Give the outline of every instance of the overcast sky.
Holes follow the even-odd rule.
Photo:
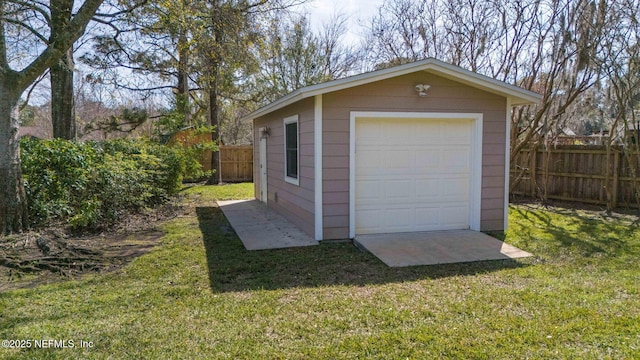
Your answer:
[[[317,29],[321,27],[322,23],[328,22],[333,14],[337,12],[342,12],[348,15],[349,19],[349,26],[350,32],[347,36],[347,40],[353,42],[359,41],[362,30],[362,25],[366,25],[371,17],[375,14],[378,8],[383,2],[383,0],[314,0],[309,3],[304,5],[305,11],[309,13],[311,17],[311,25],[313,29]]]

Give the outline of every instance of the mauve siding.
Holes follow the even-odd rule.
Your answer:
[[[270,127],[270,135],[267,140],[267,187],[268,206],[312,236],[314,235],[314,134],[314,98],[306,99],[254,120],[254,160],[254,173],[255,195],[259,194],[260,183],[259,168],[259,127]],[[299,186],[284,182],[284,136],[283,119],[298,114],[299,128]]]
[[[504,210],[504,174],[506,122],[506,99],[502,97],[438,76],[425,72],[424,71],[330,93],[323,95],[323,239],[343,239],[349,237],[349,133],[350,111],[370,111],[483,113],[483,161],[481,219],[481,231],[503,230]],[[414,90],[414,85],[424,83],[431,85],[427,97],[419,97]]]

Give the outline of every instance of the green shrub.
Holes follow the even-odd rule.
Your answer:
[[[186,159],[183,154],[168,147],[140,140],[115,140],[103,142],[73,142],[59,139],[47,140],[23,139],[21,143],[22,147],[22,167],[32,224],[35,227],[45,226],[53,222],[63,222],[75,229],[98,229],[110,225],[128,213],[140,211],[144,208],[162,203],[179,190],[184,175]]]
[[[213,174],[212,170],[204,171],[202,162],[207,153],[218,151],[218,148],[211,139],[211,134],[215,127],[202,125],[204,126],[196,126],[188,128],[182,130],[181,135],[178,139],[171,139],[168,143],[174,151],[178,152],[185,161],[185,169],[184,176],[187,181],[197,181],[205,178],[209,178]]]
[[[142,140],[119,139],[101,143],[105,153],[114,156],[118,154],[122,154],[135,161],[141,169],[144,169],[149,181],[153,183],[155,188],[153,191],[155,196],[161,199],[176,192],[180,189],[184,175],[187,160],[184,154],[172,148]]]

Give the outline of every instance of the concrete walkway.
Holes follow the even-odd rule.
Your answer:
[[[356,236],[355,244],[367,250],[391,267],[400,267],[422,265],[429,265],[466,262],[520,258],[532,256],[531,254],[514,247],[483,233],[469,230],[459,230],[454,231],[442,231],[388,234],[362,235]]]
[[[218,205],[233,228],[241,240],[247,250],[254,250],[273,249],[317,245],[319,243],[281,216],[270,210],[261,202],[257,200],[234,200],[232,201],[217,201]]]

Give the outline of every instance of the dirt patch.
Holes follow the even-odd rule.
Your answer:
[[[187,209],[176,204],[181,200],[177,200],[141,214],[129,216],[108,231],[98,234],[73,235],[61,228],[54,228],[39,232],[29,232],[0,238],[0,292],[12,289],[32,287],[44,284],[71,279],[77,279],[86,274],[108,272],[121,268],[137,257],[149,252],[158,245],[164,233],[157,228],[161,223],[186,213]]]

